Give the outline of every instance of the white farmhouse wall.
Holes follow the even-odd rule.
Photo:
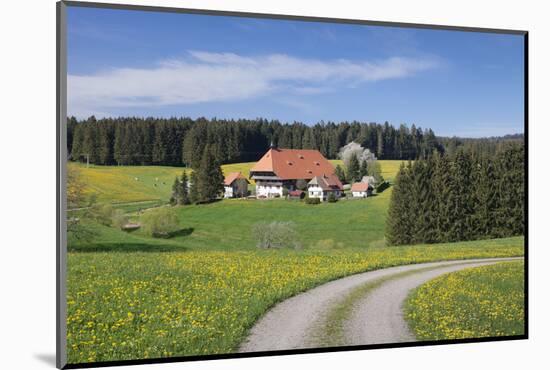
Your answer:
[[[308,196],[311,198],[318,198],[322,201],[326,201],[330,192],[331,191],[324,191],[321,187],[313,185],[309,185],[308,188]],[[335,190],[331,192],[333,192],[336,198],[340,198],[341,197],[341,193],[339,190]]]
[[[231,186],[224,186],[224,190],[225,190],[224,194],[224,198],[232,198],[234,195],[233,191],[233,187]]]
[[[357,192],[353,191],[355,192],[352,192],[353,197],[361,197],[365,198],[369,195],[368,194],[366,191]]]
[[[283,186],[282,182],[272,182],[260,181],[256,181],[256,196],[258,197],[263,196],[269,198],[275,197],[277,195],[281,197],[283,196]]]
[[[308,194],[309,198],[318,198],[322,200],[320,201],[323,201],[325,196],[323,191],[321,187],[317,186],[309,186],[308,189]]]

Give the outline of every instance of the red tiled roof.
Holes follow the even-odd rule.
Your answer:
[[[278,177],[284,180],[311,179],[316,176],[326,175],[330,175],[334,174],[335,170],[332,164],[317,150],[295,149],[286,149],[272,148],[258,161],[250,171],[252,175],[255,172],[273,172]]]
[[[353,192],[361,192],[368,191],[369,185],[368,183],[361,182],[357,182],[353,184],[352,183],[351,190]]]
[[[311,183],[315,183],[324,190],[328,191],[331,190],[343,190],[343,186],[342,184],[336,175],[332,174],[333,175],[328,175],[317,176],[313,178],[310,182]]]
[[[243,179],[247,181],[246,177],[242,176],[241,172],[231,172],[226,175],[224,179],[224,185],[229,186],[237,179]]]

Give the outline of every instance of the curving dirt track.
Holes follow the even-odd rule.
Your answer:
[[[239,352],[251,352],[311,348],[322,346],[352,345],[407,342],[416,341],[403,318],[401,307],[409,292],[420,285],[440,275],[458,270],[506,261],[519,260],[523,257],[509,258],[478,259],[427,263],[400,266],[362,273],[329,282],[281,302],[266,313],[252,328],[247,338],[239,348]],[[370,284],[374,287],[358,299],[354,300],[350,315],[342,323],[344,342],[340,339],[331,343],[331,338],[320,338],[331,312],[355,291]]]

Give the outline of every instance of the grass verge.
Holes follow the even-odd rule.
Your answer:
[[[419,340],[432,340],[474,338],[519,335],[524,334],[524,262],[504,262],[498,264],[473,268],[462,271],[446,274],[423,285],[411,293],[405,305],[406,316],[410,326]]]

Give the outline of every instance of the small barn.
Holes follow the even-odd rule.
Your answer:
[[[368,183],[362,182],[358,182],[353,184],[352,184],[351,188],[352,196],[355,198],[365,198],[371,195],[372,195],[372,190],[373,190],[372,186]]]
[[[246,197],[248,194],[248,186],[249,182],[247,178],[242,175],[241,172],[231,172],[225,176],[224,181],[224,198]]]

